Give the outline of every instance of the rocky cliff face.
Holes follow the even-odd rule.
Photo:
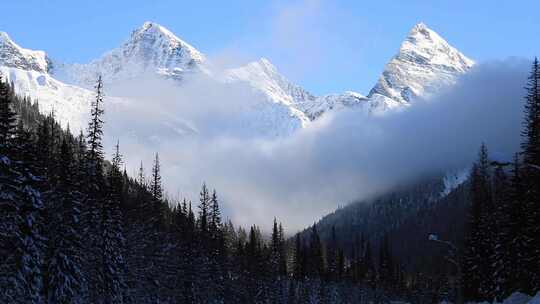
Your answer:
[[[392,58],[385,68],[377,83],[368,95],[371,99],[385,100],[390,99],[400,104],[408,104],[417,97],[428,97],[442,87],[453,84],[457,76],[466,72],[473,66],[474,62],[450,45],[435,32],[422,23],[413,27],[408,36],[402,44],[397,55]]]
[[[49,59],[44,51],[36,51],[23,48],[19,46],[10,38],[8,34],[4,32],[0,32],[0,66],[19,68],[25,70],[46,73],[50,70],[51,64]]]

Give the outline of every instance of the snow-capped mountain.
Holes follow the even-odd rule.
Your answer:
[[[202,53],[159,24],[147,22],[133,32],[127,41],[95,60],[85,64],[67,64],[51,61],[45,52],[24,49],[11,40],[6,33],[0,33],[0,71],[15,84],[18,93],[39,100],[42,111],[47,112],[54,110],[61,122],[68,122],[75,128],[81,127],[93,96],[92,88],[97,75],[101,75],[106,83],[120,82],[150,75],[155,75],[176,81],[181,86],[198,73],[222,83],[247,85],[257,97],[257,101],[239,118],[243,127],[272,137],[286,136],[301,128],[307,127],[311,122],[327,112],[352,107],[362,107],[364,113],[380,113],[407,105],[416,97],[427,97],[439,88],[453,83],[458,75],[466,72],[474,63],[450,45],[436,33],[421,23],[415,26],[402,44],[397,55],[387,64],[381,77],[367,97],[355,92],[349,92],[316,96],[285,78],[269,60],[263,58],[240,67],[217,72]],[[110,98],[121,103],[127,103],[126,98]],[[182,113],[166,113],[167,118]]]
[[[0,32],[0,65],[6,67],[19,68],[25,70],[47,73],[50,68],[50,61],[45,52],[43,51],[37,51],[25,49],[21,47],[11,40],[8,34],[4,32]]]
[[[209,66],[203,54],[157,23],[145,22],[143,26],[133,31],[129,39],[119,47],[105,54],[98,59],[86,64],[67,64],[51,61],[45,52],[28,50],[19,46],[5,33],[0,34],[0,71],[9,81],[14,83],[17,93],[39,101],[41,110],[46,113],[54,112],[56,117],[65,125],[69,122],[73,130],[78,130],[84,127],[90,103],[94,97],[93,88],[97,75],[101,75],[106,83],[124,82],[147,75],[157,75],[177,81],[181,84],[184,80],[188,81],[191,75],[202,73],[209,77],[214,77],[209,71]],[[265,102],[255,105],[238,118],[236,124],[251,130],[259,135],[272,137],[285,136],[305,126],[309,121],[303,113],[291,106],[291,101],[287,99],[286,94],[310,94],[299,88],[285,82],[269,62],[262,60],[266,64],[263,69],[251,68],[253,64],[242,68],[225,71],[226,79],[215,76],[216,80],[226,82],[241,82],[253,85],[247,79],[266,78],[252,88]],[[269,82],[271,87],[276,80],[284,87],[289,86],[288,90],[279,97],[264,86],[264,81]],[[175,113],[163,113],[170,121],[164,123],[178,129],[197,130],[178,125],[177,121],[182,121],[181,117],[174,117]],[[108,96],[108,100],[117,103],[129,103],[129,99],[123,96],[115,97]],[[184,134],[187,132],[175,132]]]
[[[434,93],[438,92],[440,88],[454,84],[458,76],[466,72],[474,65],[473,61],[451,46],[435,32],[421,22],[413,27],[399,49],[397,53],[386,66],[378,81],[367,97],[359,93],[350,91],[343,93],[315,96],[299,86],[292,83],[279,73],[275,68],[266,58],[229,71],[229,78],[246,81],[256,89],[263,92],[270,100],[289,106],[294,116],[302,120],[302,125],[306,126],[308,121],[312,121],[329,111],[361,106],[368,113],[376,114],[409,105],[416,97],[428,98]]]
[[[8,81],[14,84],[16,92],[20,95],[29,97],[32,100],[39,102],[39,107],[42,113],[49,113],[54,112],[55,117],[61,122],[64,127],[68,122],[72,130],[78,130],[82,128],[86,120],[86,114],[94,97],[94,92],[79,87],[65,84],[53,78],[49,74],[33,70],[26,70],[14,67],[0,66],[0,74],[6,77]]]
[[[258,61],[252,62],[242,67],[229,69],[225,71],[225,81],[232,82],[244,82],[250,85],[254,90],[263,94],[267,100],[273,103],[288,107],[291,117],[299,120],[299,127],[306,127],[310,120],[306,114],[297,107],[298,105],[315,101],[316,97],[302,88],[288,81],[285,77],[278,73],[277,68],[270,63],[267,59],[262,58]]]
[[[129,39],[119,47],[108,52],[98,59],[86,64],[75,64],[71,65],[61,64],[53,70],[53,74],[64,80],[84,86],[91,86],[95,81],[97,75],[101,75],[105,82],[135,78],[149,72],[181,80],[187,74],[204,70],[203,65],[206,57],[193,47],[179,38],[161,25],[147,21],[141,27],[133,31]]]
[[[329,110],[339,109],[361,105],[369,105],[367,97],[355,92],[347,92],[340,94],[332,94],[320,96],[315,96],[303,88],[293,83],[280,74],[275,66],[266,58],[262,58],[258,61],[252,62],[242,67],[230,69],[225,71],[226,81],[239,81],[247,83],[255,90],[264,94],[269,101],[287,106],[292,116],[299,119],[302,127],[306,127],[309,123],[317,118]]]
[[[93,92],[76,86],[68,85],[57,80],[52,77],[49,72],[53,66],[51,61],[44,51],[39,51],[29,50],[21,47],[11,40],[7,33],[0,32],[0,74],[15,85],[15,90],[19,94],[39,101],[41,111],[45,113],[51,113],[53,110],[57,119],[65,125],[69,122],[74,130],[78,130],[80,127],[94,94]]]
[[[450,45],[435,32],[422,23],[415,25],[401,46],[398,53],[386,66],[376,85],[370,92],[368,96],[372,99],[390,103],[409,104],[415,97],[428,97],[442,87],[453,84],[457,76],[468,71],[475,63]]]

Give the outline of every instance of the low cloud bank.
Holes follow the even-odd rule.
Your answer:
[[[365,198],[426,175],[460,169],[468,165],[475,159],[479,145],[485,141],[492,154],[499,158],[510,158],[519,146],[524,90],[529,65],[528,61],[516,59],[480,64],[460,79],[456,85],[430,100],[419,100],[405,110],[384,115],[367,117],[354,109],[329,114],[305,129],[300,130],[285,138],[258,136],[271,126],[271,122],[257,116],[259,108],[266,103],[248,87],[240,84],[225,84],[203,77],[189,81],[181,87],[163,81],[147,79],[114,85],[109,88],[111,96],[128,96],[130,101],[107,104],[106,145],[109,151],[118,138],[130,173],[134,173],[142,160],[149,174],[154,152],[159,152],[162,161],[163,179],[170,195],[191,198],[196,205],[199,190],[203,181],[219,192],[225,214],[238,224],[269,226],[274,216],[284,223],[289,232],[305,227],[340,205]]]

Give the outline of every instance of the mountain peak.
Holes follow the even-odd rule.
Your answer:
[[[186,74],[195,71],[204,70],[205,56],[192,46],[158,23],[147,21],[141,26],[132,31],[131,35],[121,46],[108,52],[98,59],[86,64],[66,66],[63,72],[67,81],[85,86],[91,87],[97,75],[102,75],[105,82],[130,79],[152,74],[175,79],[183,79]]]
[[[385,98],[389,98],[400,103],[408,103],[416,97],[427,97],[437,92],[439,88],[454,83],[457,76],[464,73],[474,65],[473,61],[453,47],[437,33],[429,28],[423,22],[414,26],[400,46],[399,51],[386,66],[376,85],[371,91],[369,96],[381,95]]]
[[[277,70],[277,68],[266,58],[263,57],[258,60],[251,62],[246,65],[246,67],[248,67],[251,69],[258,70],[259,72],[260,73],[268,75],[272,77],[275,75],[277,75],[281,76]]]
[[[424,23],[421,22],[415,25],[410,31],[405,41],[408,41],[412,43],[418,43],[426,41],[429,41],[433,43],[437,43],[448,44],[441,36],[431,29]]]
[[[142,26],[136,29],[132,33],[132,38],[139,37],[143,35],[147,35],[162,36],[167,38],[173,42],[179,42],[186,43],[183,41],[170,31],[166,28],[157,23],[149,21],[145,21]]]
[[[418,32],[427,31],[425,30],[430,30],[425,23],[421,22],[417,24],[411,29],[411,33]]]
[[[402,44],[399,52],[405,52],[413,47],[426,49],[428,48],[437,49],[435,48],[444,49],[455,49],[449,45],[447,41],[441,37],[438,33],[427,27],[427,25],[423,23],[418,23],[411,29],[408,35]]]
[[[146,30],[152,27],[153,26],[160,26],[160,25],[151,21],[147,21],[143,23],[142,28],[142,29]]]
[[[6,32],[0,31],[0,42],[5,43],[3,42],[11,41],[11,38],[9,36]]]
[[[198,62],[204,61],[204,56],[192,46],[178,37],[166,28],[156,22],[147,21],[139,28],[133,31],[130,39],[125,45],[132,43],[135,44],[147,44],[147,46],[156,48],[157,46],[157,51],[174,52],[180,51],[194,60]]]
[[[274,68],[276,67],[266,58],[264,57],[261,57],[258,61],[260,64]]]
[[[26,49],[23,48],[14,42],[6,32],[0,32],[0,66],[4,66],[27,70],[32,70],[40,72],[47,72],[50,67],[50,62],[45,52]]]

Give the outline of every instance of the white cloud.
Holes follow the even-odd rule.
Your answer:
[[[366,117],[352,110],[328,115],[307,129],[302,130],[287,138],[274,139],[257,136],[258,130],[246,130],[244,124],[254,104],[261,102],[248,87],[225,85],[206,79],[198,79],[187,82],[183,87],[148,79],[110,88],[111,95],[119,93],[130,95],[133,99],[129,106],[117,105],[108,108],[106,133],[109,148],[118,137],[130,171],[134,172],[142,159],[149,169],[154,151],[159,151],[162,160],[164,181],[170,193],[180,193],[195,201],[203,180],[216,189],[222,200],[225,214],[239,224],[246,225],[252,224],[269,225],[274,216],[278,217],[290,231],[308,225],[337,206],[354,200],[366,198],[378,192],[425,175],[463,167],[474,159],[479,145],[484,140],[492,151],[508,158],[518,145],[522,106],[528,63],[520,60],[508,60],[479,65],[448,92],[427,102],[420,101],[405,111],[398,112],[379,117]]]

